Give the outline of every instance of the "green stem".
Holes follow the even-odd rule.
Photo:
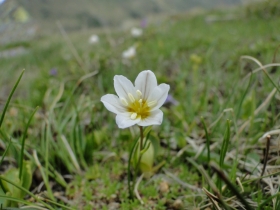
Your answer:
[[[138,158],[135,170],[133,181],[133,188],[134,188],[136,180],[136,177],[139,171],[140,166],[140,162],[142,157],[143,144],[144,136],[143,127],[141,126],[139,126],[140,130],[140,141],[139,145],[140,143],[139,148],[139,158]],[[145,144],[147,142],[146,140]]]
[[[135,140],[130,152],[129,157],[127,171],[128,181],[127,185],[128,183],[129,199],[134,200],[133,191],[130,184],[131,180],[131,161],[133,154],[135,150],[135,148],[138,142],[138,138],[137,136],[136,140]]]
[[[140,137],[139,154],[139,158],[138,158],[134,173],[133,174],[133,180],[132,187],[130,183],[131,181],[131,160],[133,155],[137,155],[138,150],[137,146],[139,138],[137,138],[130,152],[128,166],[128,171],[127,169],[128,177],[128,183],[129,199],[134,200],[133,189],[134,189],[136,177],[139,170],[140,162],[142,155],[141,150],[142,152],[143,147],[144,135],[144,131],[142,126],[139,126],[140,130]]]
[[[140,130],[140,153],[142,151],[143,147],[143,142],[144,136],[143,127],[141,126],[139,126]],[[139,159],[140,161],[140,158]]]
[[[132,185],[134,190],[135,187],[137,174],[139,173],[141,160],[142,156],[147,145],[147,141],[146,140],[143,146],[144,138],[144,131],[142,126],[139,126],[140,130],[140,136],[139,155],[135,169],[134,175],[133,178],[133,183]],[[137,157],[137,155],[138,149],[136,146],[135,153]]]

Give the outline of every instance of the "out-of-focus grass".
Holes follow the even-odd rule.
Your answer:
[[[8,111],[1,132],[12,138],[13,145],[6,156],[14,161],[4,161],[3,170],[10,166],[17,167],[17,160],[20,149],[18,142],[22,137],[27,121],[35,106],[40,106],[29,128],[25,146],[26,158],[31,160],[38,168],[31,151],[36,150],[44,171],[48,178],[43,180],[38,169],[34,171],[32,190],[49,197],[54,196],[58,201],[75,208],[83,209],[134,208],[142,209],[153,208],[161,209],[172,208],[214,208],[201,188],[204,187],[215,193],[213,185],[221,186],[220,196],[217,200],[220,207],[226,204],[237,209],[242,203],[231,189],[225,187],[224,180],[213,171],[207,157],[205,130],[201,118],[203,117],[209,136],[211,160],[220,164],[221,169],[253,207],[258,206],[277,193],[279,176],[278,169],[279,138],[272,136],[269,151],[260,137],[265,133],[279,128],[279,93],[273,92],[274,86],[262,71],[252,74],[251,79],[245,76],[260,66],[250,59],[240,59],[242,55],[252,56],[265,65],[279,60],[277,53],[274,61],[274,54],[279,46],[280,38],[278,31],[280,21],[278,17],[265,18],[256,16],[247,16],[244,9],[231,11],[231,20],[227,19],[229,11],[220,11],[192,16],[182,14],[167,18],[145,29],[142,37],[135,39],[126,31],[99,33],[100,41],[97,45],[88,45],[89,33],[68,34],[78,54],[78,58],[74,56],[68,41],[59,36],[51,37],[43,36],[29,42],[13,44],[26,48],[26,53],[20,56],[1,59],[0,93],[1,101],[5,101],[14,81],[22,69],[26,71]],[[120,131],[114,121],[114,115],[108,112],[100,102],[100,96],[113,92],[113,75],[123,75],[132,80],[144,69],[150,69],[154,71],[160,83],[165,82],[171,85],[170,94],[180,103],[176,106],[164,107],[164,120],[161,126],[154,127],[151,136],[158,144],[156,148],[156,164],[166,159],[166,164],[151,178],[142,180],[138,190],[145,204],[141,206],[137,200],[130,203],[126,186],[128,153],[139,130],[133,128]],[[137,46],[137,56],[133,59],[124,61],[121,56],[122,52],[132,45]],[[279,73],[277,67],[265,69],[278,86]],[[265,152],[269,152],[266,170],[262,182],[252,180],[261,177]],[[228,145],[223,147],[225,157],[220,158],[223,140],[228,140]],[[51,192],[45,193],[46,187],[38,188],[44,180]],[[9,144],[1,133],[2,149]],[[264,209],[272,209],[273,203],[269,200]],[[211,177],[212,186],[205,175],[204,170]],[[11,43],[9,46],[1,46],[2,50],[14,47]],[[277,173],[272,176],[266,176],[272,173]],[[241,182],[235,182],[237,177]]]

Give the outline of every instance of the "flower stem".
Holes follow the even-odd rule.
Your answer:
[[[136,177],[140,169],[140,164],[142,156],[142,151],[146,145],[146,144],[143,145],[144,137],[143,127],[141,126],[139,126],[140,130],[140,135],[139,150],[139,155],[135,169],[135,174],[133,182],[133,188],[135,184]],[[146,143],[148,141],[144,142]]]
[[[139,126],[140,130],[140,135],[139,150],[139,156],[135,166],[135,169],[133,179],[133,189],[134,189],[136,181],[137,174],[139,173],[140,168],[140,164],[142,156],[142,150],[145,148],[142,148],[146,145],[143,145],[144,137],[143,127],[141,126]],[[139,148],[136,148],[137,151],[134,152],[137,153],[138,149]]]
[[[143,142],[144,136],[143,127],[141,126],[139,126],[140,130],[140,153],[142,151],[143,147]],[[139,157],[139,159],[140,159],[140,158]]]
[[[128,162],[127,173],[128,179],[128,183],[127,183],[128,185],[129,199],[133,200],[133,193],[132,191],[130,181],[131,183],[131,176],[130,172],[131,174],[130,167],[131,169],[131,164],[130,164],[133,151],[133,150],[130,152],[130,156]]]
[[[131,164],[133,155],[135,155],[136,149],[137,151],[139,137],[137,136],[136,140],[135,140],[133,145],[130,151],[129,156],[127,171],[128,181],[128,183],[129,199],[134,200],[133,190],[131,189],[134,189],[135,181],[134,182],[135,178],[135,174],[138,172],[134,172],[133,175],[133,180],[132,180],[131,173]],[[132,185],[134,186],[131,186],[131,180],[132,182]]]
[[[128,181],[127,185],[128,183],[129,199],[134,200],[133,191],[131,187],[131,163],[133,154],[135,150],[136,144],[137,146],[138,139],[139,138],[137,138],[132,147],[129,155],[128,166],[127,171]]]
[[[140,161],[142,156],[141,151],[143,150],[144,132],[143,127],[139,126],[140,130],[140,140],[139,145],[138,144],[139,138],[137,138],[132,147],[129,155],[128,166],[127,170],[128,176],[128,183],[129,199],[134,200],[134,197],[133,190],[135,186],[135,183],[136,177],[138,173],[140,166]],[[131,166],[132,156],[136,154],[138,150],[138,146],[139,146],[139,155],[137,162],[135,166],[135,169],[133,175],[133,180],[132,180],[131,179]],[[131,187],[131,181],[132,181],[132,185]]]

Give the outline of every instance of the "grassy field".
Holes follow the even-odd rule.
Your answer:
[[[194,8],[208,8],[225,7],[231,5],[236,5],[241,3],[240,0],[210,0],[212,1],[194,0],[187,1],[181,0],[174,0],[171,2],[167,0],[156,0],[152,1],[146,0],[139,1],[135,0],[107,0],[101,2],[97,0],[81,0],[77,1],[73,0],[68,0],[67,4],[65,5],[63,0],[31,1],[33,2],[28,1],[14,0],[15,3],[22,6],[29,12],[32,19],[40,22],[40,26],[44,26],[48,29],[46,31],[52,31],[54,34],[56,28],[54,23],[58,20],[62,22],[66,30],[70,31],[77,30],[84,30],[92,27],[125,25],[125,22],[129,19],[139,19],[161,14],[171,14],[177,11],[182,12],[189,11]],[[110,13],[110,7],[114,11]]]
[[[4,120],[0,122],[1,173],[0,192],[0,202],[5,210],[9,207],[20,208],[27,206],[37,209],[236,209],[276,209],[280,209],[279,183],[280,179],[279,152],[279,122],[279,49],[280,37],[279,32],[280,16],[274,11],[279,11],[280,5],[275,0],[275,4],[270,3],[232,10],[209,12],[195,15],[179,14],[162,20],[145,28],[142,36],[134,39],[128,31],[106,31],[98,34],[101,41],[91,46],[87,41],[93,32],[67,34],[63,36],[41,36],[29,41],[14,42],[0,47],[1,52],[13,49],[24,49],[18,56],[1,56],[0,61],[0,109]],[[135,190],[139,196],[133,200],[129,199],[127,186],[129,154],[134,142],[139,137],[139,128],[118,129],[114,115],[107,110],[100,101],[101,96],[114,92],[113,75],[122,75],[134,81],[139,72],[148,69],[153,70],[159,83],[166,83],[170,85],[169,94],[178,102],[165,104],[161,109],[164,113],[164,119],[162,125],[153,127],[149,136],[154,149],[154,167],[149,175],[142,176],[139,171],[136,181],[138,185]],[[136,46],[136,56],[131,59],[122,59],[122,52],[131,46]],[[7,99],[24,68],[24,73],[6,110]]]

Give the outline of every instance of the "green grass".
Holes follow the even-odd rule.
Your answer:
[[[9,58],[1,58],[0,88],[1,110],[3,110],[9,95],[23,68],[25,72],[5,113],[5,117],[0,130],[1,155],[6,155],[1,166],[1,177],[5,177],[9,166],[18,170],[22,163],[20,157],[24,154],[24,164],[28,163],[32,172],[32,184],[28,190],[47,199],[42,199],[42,205],[49,205],[58,210],[58,203],[74,209],[198,209],[215,209],[214,205],[227,209],[240,209],[240,206],[249,205],[253,209],[276,209],[279,204],[279,197],[277,193],[279,186],[279,140],[277,132],[271,136],[269,148],[262,136],[267,132],[279,129],[279,94],[276,89],[279,85],[279,67],[265,68],[272,81],[261,71],[249,74],[260,66],[254,61],[241,56],[248,55],[256,59],[264,65],[279,62],[278,48],[280,39],[278,31],[280,20],[277,16],[266,17],[246,13],[243,7],[237,10],[225,11],[217,11],[191,16],[182,14],[166,18],[144,30],[144,35],[137,39],[131,37],[129,33],[121,31],[112,31],[99,34],[100,42],[96,45],[88,45],[89,32],[67,34],[78,53],[79,58],[75,57],[67,41],[61,36],[41,36],[29,42],[19,42],[1,46],[1,50],[21,46],[27,50],[26,54]],[[101,96],[110,93],[114,93],[113,80],[114,75],[123,75],[133,81],[141,70],[150,69],[156,74],[158,82],[170,84],[170,94],[180,103],[176,106],[163,107],[164,119],[162,125],[153,127],[150,135],[156,154],[154,166],[165,160],[167,162],[154,175],[141,181],[138,190],[143,202],[143,206],[136,198],[133,202],[128,199],[127,178],[127,170],[129,151],[140,130],[133,128],[121,130],[117,128],[113,114],[107,111],[100,101]],[[135,58],[124,62],[120,53],[135,43],[137,47],[137,54]],[[34,196],[24,193],[27,206],[34,202]],[[13,197],[13,194],[5,194],[15,199],[14,206],[21,206],[22,197]],[[221,21],[205,22],[206,18],[214,14]],[[229,11],[235,18],[229,21],[222,21]],[[265,172],[261,178],[266,153],[268,153]],[[50,75],[50,70],[56,68],[57,75]],[[22,139],[25,139],[23,154],[21,152]],[[32,113],[38,105],[38,110],[31,119]],[[273,207],[272,198],[276,199]]]
[[[107,0],[101,2],[97,0],[81,0],[78,2],[74,0],[68,0],[68,4],[66,6],[62,0],[50,0],[47,2],[30,2],[14,0],[9,6],[4,4],[6,6],[3,10],[3,14],[8,12],[4,10],[10,10],[16,6],[12,5],[20,5],[24,7],[30,15],[31,19],[40,22],[40,30],[43,30],[47,33],[55,33],[56,29],[56,24],[53,24],[58,20],[60,20],[68,31],[83,30],[94,27],[111,26],[115,26],[117,27],[121,25],[124,27],[131,26],[131,19],[137,20],[139,26],[140,24],[139,19],[143,18],[148,19],[152,16],[168,14],[172,14],[176,11],[184,12],[189,11],[194,8],[208,8],[223,7],[240,4],[240,1],[226,0],[221,1],[219,0],[213,0],[210,2],[206,2],[202,0],[191,1],[175,0],[171,2],[167,0],[155,1],[144,0],[140,1],[134,0]],[[114,8],[114,12],[108,12],[108,8]],[[10,19],[13,19],[12,15],[10,15]]]

